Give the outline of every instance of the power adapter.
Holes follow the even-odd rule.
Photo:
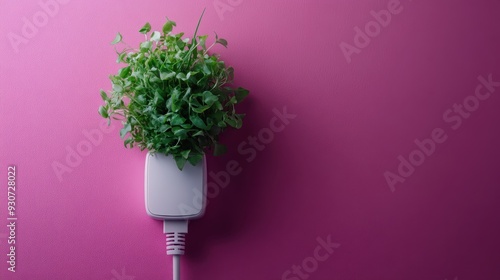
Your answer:
[[[145,201],[146,211],[148,215],[154,218],[163,220],[163,230],[166,235],[167,247],[167,255],[173,255],[173,280],[180,280],[180,255],[184,255],[185,243],[185,235],[188,231],[188,221],[203,216],[206,205],[206,191],[207,187],[206,162],[205,156],[199,165],[193,166],[187,163],[181,172],[178,168],[173,157],[157,153],[148,152],[146,157],[145,172]],[[201,203],[194,203],[196,200],[195,195],[198,195],[203,193]]]

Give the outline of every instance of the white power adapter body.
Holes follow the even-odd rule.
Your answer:
[[[168,156],[158,153],[148,153],[146,157],[145,172],[145,198],[146,212],[152,217],[156,219],[167,220],[188,220],[198,218],[204,215],[206,200],[207,178],[206,165],[206,157],[196,166],[186,163],[182,171],[178,169],[173,156]]]
[[[188,231],[188,221],[203,216],[206,204],[207,176],[205,155],[201,162],[195,166],[188,163],[184,166],[183,171],[179,170],[173,156],[168,156],[158,153],[148,153],[146,157],[145,172],[145,204],[148,215],[154,218],[163,220],[163,231],[166,235],[166,253],[173,256],[173,280],[180,280],[180,255],[184,255],[185,245],[185,235]]]

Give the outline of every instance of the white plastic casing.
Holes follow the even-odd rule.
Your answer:
[[[182,171],[179,170],[173,157],[157,153],[154,154],[148,153],[146,157],[145,172],[145,202],[147,214],[154,218],[166,220],[173,219],[190,219],[202,217],[205,211],[206,199],[206,161],[205,157],[197,166],[192,166],[188,161],[185,165]]]

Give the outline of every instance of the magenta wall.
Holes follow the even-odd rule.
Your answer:
[[[206,279],[431,280],[500,279],[500,229],[499,114],[500,96],[500,0],[469,1],[295,1],[210,0],[206,1],[39,1],[57,3],[44,9],[38,0],[0,2],[0,279],[116,279],[170,279],[171,263],[165,252],[161,222],[150,219],[144,211],[143,180],[144,152],[124,149],[118,134],[119,127],[101,127],[97,109],[100,104],[99,88],[111,88],[107,77],[118,69],[110,42],[118,30],[131,45],[142,39],[136,31],[148,20],[158,29],[166,16],[178,22],[177,30],[191,35],[202,9],[206,7],[201,33],[217,33],[229,41],[229,49],[217,48],[224,60],[236,68],[236,84],[251,89],[251,96],[241,108],[248,115],[241,131],[228,131],[223,140],[232,144],[226,157],[209,158],[209,170],[221,180],[211,177],[212,186],[206,217],[191,224],[187,252],[182,264],[183,279]],[[16,236],[16,273],[8,272],[7,166],[17,165]],[[86,155],[67,164],[67,154],[78,149]],[[225,175],[227,163],[240,166],[232,175]],[[66,165],[65,172],[58,177],[53,166]],[[34,20],[38,27],[28,28]]]

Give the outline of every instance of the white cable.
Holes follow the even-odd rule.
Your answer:
[[[173,280],[180,280],[180,255],[173,255]]]
[[[164,226],[163,230],[166,235],[166,251],[167,255],[173,255],[173,280],[180,280],[180,256],[184,254],[185,244],[185,235],[188,231],[188,220],[164,220]]]

